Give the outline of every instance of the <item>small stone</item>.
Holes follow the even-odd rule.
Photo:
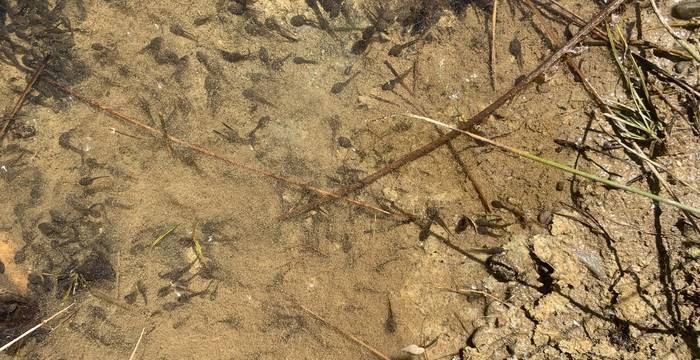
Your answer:
[[[565,31],[565,35],[567,39],[569,39],[573,37],[574,35],[575,34],[579,32],[580,28],[577,26],[573,24],[568,24],[566,27]]]
[[[385,198],[390,201],[396,201],[400,198],[400,194],[394,188],[390,187],[384,187],[386,188],[382,189],[382,193]]]
[[[338,143],[339,146],[343,148],[349,149],[353,147],[352,144],[351,140],[349,138],[341,136],[337,139]]]
[[[689,68],[692,64],[690,61],[678,61],[674,66],[674,71],[679,74],[685,74]]]
[[[693,259],[700,259],[700,247],[694,246],[687,250],[688,255]]]
[[[424,353],[425,353],[425,348],[412,344],[402,349],[402,351],[408,353],[412,355],[420,355]]]
[[[556,190],[559,191],[563,191],[565,187],[565,185],[564,181],[558,181],[556,184]]]
[[[547,226],[551,223],[553,218],[553,214],[549,211],[546,210],[541,212],[538,216],[538,220],[542,226]]]

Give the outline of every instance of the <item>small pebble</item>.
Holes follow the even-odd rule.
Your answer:
[[[695,259],[700,259],[700,247],[696,246],[691,248],[687,250],[687,252],[690,258]]]
[[[689,61],[679,61],[681,62],[677,62],[674,66],[674,71],[678,74],[684,74],[688,70],[692,63]]]
[[[541,212],[538,216],[538,221],[539,221],[541,225],[547,226],[551,223],[553,218],[553,214],[549,211],[545,211],[547,210]]]
[[[340,136],[337,140],[340,147],[348,149],[352,148],[352,143],[350,139],[346,137]]]
[[[556,184],[556,190],[559,191],[563,191],[565,187],[565,185],[564,181],[558,181]]]
[[[542,82],[544,83],[537,84],[536,89],[538,92],[543,94],[546,93],[550,92],[551,88],[551,87],[548,82]]]

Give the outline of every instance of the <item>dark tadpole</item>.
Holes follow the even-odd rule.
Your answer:
[[[84,177],[79,180],[79,184],[83,186],[88,186],[93,184],[95,180],[102,178],[110,177],[107,175],[104,176],[88,177]]]
[[[518,38],[513,38],[509,45],[509,51],[512,56],[514,56],[517,62],[519,69],[522,71],[524,64],[522,52],[522,47],[521,43]]]
[[[197,41],[195,35],[187,31],[179,24],[172,24],[169,28],[170,32],[175,35],[194,41]]]
[[[338,82],[333,85],[331,89],[331,93],[334,94],[340,94],[345,88],[359,73],[360,72],[356,72],[356,73],[346,80],[344,81]]]
[[[417,38],[407,42],[403,44],[398,44],[394,46],[389,50],[388,54],[391,56],[398,57],[404,49],[409,47],[413,45],[419,41],[420,39]]]
[[[318,64],[318,62],[314,60],[305,59],[305,58],[296,56],[298,57],[296,57],[293,58],[293,63],[298,64]]]
[[[223,60],[228,61],[226,62],[234,63],[243,61],[251,59],[252,55],[250,53],[246,54],[237,51],[233,52],[228,51],[219,49],[221,50],[218,50]]]
[[[389,297],[387,297],[388,309],[387,318],[384,325],[385,325],[385,331],[388,333],[395,333],[397,328],[397,325],[394,313],[392,307],[391,301]]]
[[[159,36],[154,38],[150,41],[148,45],[147,45],[139,51],[139,53],[143,53],[149,51],[160,51],[162,47],[164,39],[163,38]]]
[[[308,19],[302,15],[296,15],[291,18],[289,22],[293,27],[297,27],[308,26],[317,27],[318,25],[314,22]]]

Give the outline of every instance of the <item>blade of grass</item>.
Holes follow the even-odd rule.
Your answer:
[[[158,245],[164,238],[174,231],[177,227],[177,225],[175,225],[165,232],[156,238],[152,244],[152,247],[154,247]]]
[[[658,202],[663,203],[700,215],[700,209],[696,208],[632,187],[588,173],[548,159],[542,158],[522,150],[505,145],[479,135],[466,131],[460,129],[456,127],[436,120],[421,116],[412,114],[407,114],[406,116],[424,121],[462,133],[476,140],[487,143],[491,145],[507,151],[550,167],[610,186],[611,187],[629,192]]]
[[[197,223],[195,222],[193,226],[192,233],[192,238],[193,248],[196,256],[200,263],[203,267],[206,267],[204,260],[201,244],[200,243],[196,236],[196,231]]]

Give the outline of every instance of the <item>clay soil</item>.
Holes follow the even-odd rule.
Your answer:
[[[264,1],[0,0],[0,108],[6,119],[36,69],[46,64],[0,146],[0,259],[2,263],[2,344],[70,304],[72,308],[2,354],[1,359],[129,359],[143,333],[133,359],[401,359],[690,359],[698,355],[700,250],[694,215],[554,170],[462,136],[348,196],[354,203],[335,199],[300,215],[295,210],[322,199],[319,190],[331,192],[349,186],[447,131],[404,114],[413,113],[455,124],[478,113],[536,67],[578,27],[550,12],[535,16],[523,1],[498,1],[495,36],[491,39],[491,1],[321,1],[316,12],[304,1]],[[592,173],[669,197],[670,193],[639,160],[618,145],[611,126],[580,81],[560,62],[489,117],[477,130],[492,139]],[[667,124],[663,149],[653,154],[666,171],[661,176],[684,204],[700,207],[699,134],[693,95],[650,70],[648,79],[678,111],[653,94],[659,117]],[[606,41],[590,37],[568,55],[603,98],[630,101]],[[667,48],[678,48],[645,2],[625,4],[611,19],[629,39],[642,39]],[[691,63],[644,48],[644,55],[666,72],[694,87],[698,79]],[[601,9],[594,1],[565,0],[561,3],[586,21]],[[147,129],[119,119],[113,111],[146,125]],[[204,148],[209,154],[189,148],[168,137]],[[421,353],[415,356],[403,350],[411,344]],[[111,114],[88,104],[87,100],[112,110]],[[559,37],[548,42],[544,28]],[[381,353],[379,357],[347,334]],[[71,95],[52,84],[73,89]],[[660,4],[667,15],[671,4]]]

